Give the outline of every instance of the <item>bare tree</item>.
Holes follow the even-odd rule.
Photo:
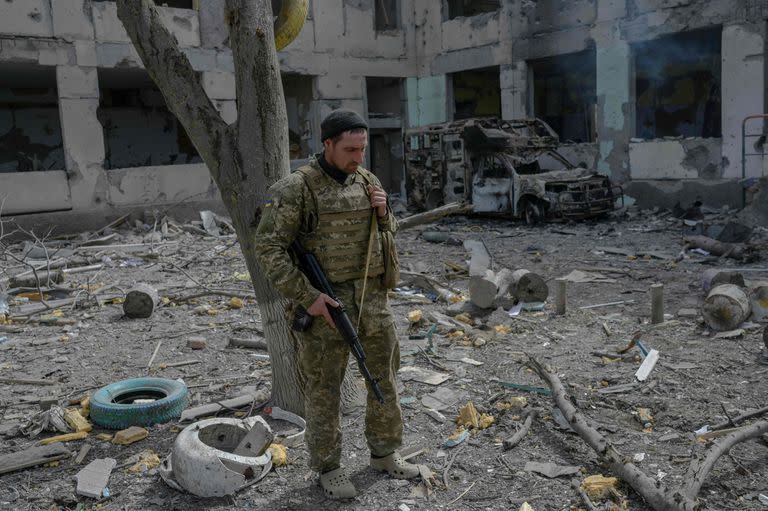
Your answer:
[[[169,108],[181,122],[207,166],[232,219],[249,272],[260,309],[272,365],[272,400],[275,405],[303,414],[303,380],[296,363],[294,336],[283,317],[284,301],[261,272],[254,254],[254,234],[268,187],[289,173],[289,146],[287,117],[275,40],[271,0],[226,0],[230,44],[234,59],[238,117],[232,125],[225,123],[204,91],[200,78],[178,46],[176,39],[163,24],[152,0],[117,0],[118,15],[126,29],[145,67],[164,97]],[[307,0],[286,0],[289,8],[298,6],[306,17]]]

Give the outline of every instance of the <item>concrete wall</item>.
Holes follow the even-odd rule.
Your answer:
[[[563,151],[573,161],[588,163],[619,182],[637,181],[677,194],[669,182],[708,180],[708,186],[731,182],[726,179],[740,176],[740,122],[747,115],[765,111],[765,22],[768,17],[768,3],[757,0],[577,0],[570,2],[532,2],[528,0],[502,0],[498,11],[447,20],[441,2],[430,0],[400,0],[399,30],[374,31],[374,0],[315,0],[299,37],[279,55],[283,73],[303,76],[303,85],[287,91],[292,130],[301,137],[303,151],[319,147],[319,122],[333,108],[348,107],[367,113],[366,77],[405,77],[405,108],[400,123],[413,126],[449,120],[453,100],[449,74],[484,67],[498,67],[502,116],[510,119],[532,115],[532,82],[529,60],[595,49],[598,142],[564,147]],[[141,63],[116,15],[115,3],[84,0],[0,0],[0,61],[50,66],[57,68],[58,103],[66,179],[54,178],[63,196],[57,200],[31,195],[25,206],[28,210],[70,207],[73,212],[97,211],[109,215],[122,208],[157,203],[187,194],[214,201],[216,196],[199,165],[148,167],[105,171],[106,145],[97,112],[100,103],[97,68],[141,68]],[[633,141],[635,125],[632,45],[679,31],[722,26],[722,139]],[[227,122],[233,122],[237,116],[233,80],[234,64],[227,43],[223,0],[205,0],[198,10],[161,8],[162,16],[195,69],[203,73],[204,87]],[[747,174],[755,177],[763,171],[758,159],[748,165]],[[5,185],[21,192],[30,183],[20,181]],[[173,180],[184,176],[197,176],[178,186]]]

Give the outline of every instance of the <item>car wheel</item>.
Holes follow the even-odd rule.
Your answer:
[[[100,389],[92,396],[90,404],[90,418],[95,424],[110,429],[122,429],[132,426],[147,426],[168,422],[179,417],[188,404],[188,390],[184,384],[174,380],[148,377],[123,380],[110,384]]]
[[[527,225],[532,226],[539,224],[542,220],[542,214],[540,206],[535,202],[531,200],[526,200],[524,204],[523,212],[525,221]]]

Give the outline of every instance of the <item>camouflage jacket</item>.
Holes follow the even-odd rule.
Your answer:
[[[294,172],[273,185],[268,192],[269,199],[263,206],[263,211],[256,233],[256,255],[260,265],[267,277],[279,292],[287,298],[295,301],[307,308],[316,300],[320,292],[312,286],[293,261],[288,250],[291,243],[314,230],[317,222],[317,214],[312,194],[300,172]],[[366,173],[368,178],[374,185],[381,186],[380,181],[369,171],[360,167],[356,173],[348,176],[344,184],[340,184],[326,174],[328,186],[341,188],[352,184],[366,182],[361,173]],[[378,219],[379,231],[396,232],[397,222],[389,207],[387,215]],[[312,157],[308,165],[319,167],[318,161]]]

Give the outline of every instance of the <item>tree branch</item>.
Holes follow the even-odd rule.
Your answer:
[[[207,165],[215,181],[220,173],[218,161],[218,147],[226,125],[205,92],[198,74],[192,67],[187,57],[180,51],[177,41],[161,20],[153,0],[117,0],[118,15],[134,45],[148,73],[160,90],[168,107],[181,123]]]
[[[732,447],[736,444],[752,438],[758,437],[768,432],[768,421],[761,421],[739,429],[718,440],[709,450],[705,458],[698,457],[692,461],[685,478],[686,486],[684,492],[689,499],[695,499],[699,492],[706,478],[711,471],[718,459],[729,452]]]
[[[582,414],[578,412],[569,399],[564,387],[557,376],[546,369],[534,358],[529,355],[528,365],[548,384],[552,391],[553,399],[570,425],[583,440],[594,449],[604,462],[609,466],[610,470],[635,489],[648,503],[655,511],[695,511],[697,507],[696,501],[678,491],[673,491],[648,476],[618,452],[611,442],[590,425]]]

